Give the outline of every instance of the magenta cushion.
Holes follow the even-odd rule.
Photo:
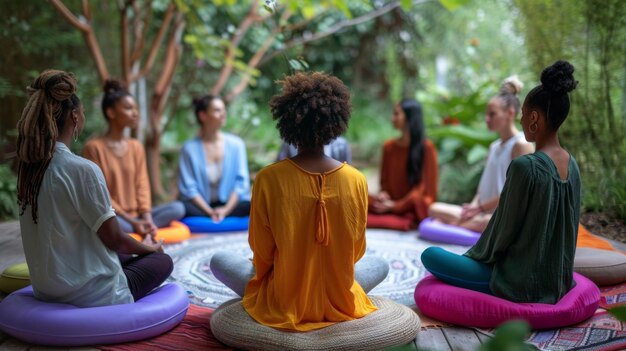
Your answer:
[[[367,220],[367,228],[377,228],[390,229],[402,231],[407,231],[411,229],[413,222],[412,218],[408,217],[399,216],[390,214],[375,214],[369,213]]]
[[[429,241],[454,244],[466,246],[472,246],[477,242],[481,235],[481,233],[475,232],[458,226],[446,224],[436,221],[431,218],[426,218],[420,223],[418,231],[421,238]]]
[[[574,273],[574,278],[577,284],[555,305],[538,303],[516,303],[494,296],[450,285],[443,282],[431,275],[426,276],[417,285],[414,296],[417,305],[421,312],[432,318],[446,322],[464,326],[488,328],[495,327],[509,320],[515,319],[527,321],[533,329],[547,329],[558,328],[578,323],[587,319],[592,316],[599,306],[600,292],[597,286],[591,281],[580,274]]]

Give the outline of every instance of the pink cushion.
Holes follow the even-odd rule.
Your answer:
[[[389,214],[375,214],[369,213],[367,220],[367,228],[377,228],[390,229],[403,231],[407,231],[412,228],[413,222],[412,217],[408,216],[401,216]]]
[[[446,322],[465,326],[489,328],[495,327],[509,320],[518,319],[527,321],[533,329],[547,329],[558,328],[578,323],[591,317],[599,306],[600,292],[595,284],[580,274],[574,273],[574,279],[577,283],[556,305],[537,303],[516,303],[490,295],[449,285],[430,275],[422,279],[417,285],[414,296],[417,305],[421,312],[430,317]]]

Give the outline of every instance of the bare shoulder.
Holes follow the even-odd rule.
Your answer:
[[[514,159],[519,156],[532,153],[536,150],[534,144],[530,143],[525,140],[521,139],[523,140],[518,140],[513,147],[511,153],[512,159]]]

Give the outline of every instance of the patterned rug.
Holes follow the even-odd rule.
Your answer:
[[[605,310],[626,304],[626,282],[618,285],[600,288],[601,292],[601,298],[600,307],[591,318],[576,325],[565,328],[532,332],[526,341],[541,350],[552,351],[576,350],[581,351],[603,351],[626,350],[626,323],[619,321]],[[482,334],[493,335],[494,329],[484,330],[478,329]]]
[[[189,293],[191,302],[197,305],[216,308],[223,302],[237,297],[235,293],[225,286],[214,277],[210,270],[209,265],[211,258],[215,252],[224,250],[248,258],[252,256],[247,240],[247,233],[233,233],[229,234],[208,235],[195,238],[179,244],[169,245],[165,248],[166,253],[170,254],[174,261],[174,270],[168,281],[180,283]],[[371,295],[383,296],[405,305],[415,307],[413,295],[415,287],[419,281],[426,273],[419,258],[421,254],[428,246],[439,246],[456,253],[464,253],[468,247],[452,245],[436,244],[419,239],[414,233],[401,233],[394,231],[374,229],[367,229],[367,254],[377,255],[387,259],[390,264],[389,276],[379,285],[370,292]]]
[[[235,350],[226,346],[216,339],[210,329],[209,322],[213,310],[208,308],[194,305],[190,305],[186,315],[180,324],[168,332],[164,334],[145,340],[123,344],[99,346],[98,349],[106,351],[152,351],[156,350],[179,351],[202,350]]]
[[[626,323],[618,321],[605,310],[599,309],[593,317],[575,326],[553,330],[538,331],[531,334],[527,341],[541,350],[557,351],[566,350],[604,351],[615,350],[622,350],[626,349]]]
[[[600,288],[601,294],[600,307],[607,309],[616,307],[626,305],[626,283],[605,287]]]

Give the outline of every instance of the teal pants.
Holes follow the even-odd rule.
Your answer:
[[[427,270],[440,280],[452,285],[493,295],[489,287],[492,270],[491,266],[477,261],[468,257],[449,252],[439,247],[429,247],[422,253],[421,258],[422,263]]]

